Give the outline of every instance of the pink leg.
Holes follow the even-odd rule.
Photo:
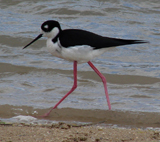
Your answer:
[[[111,110],[111,106],[108,93],[107,88],[107,83],[105,78],[93,64],[89,61],[88,63],[91,67],[99,76],[102,80],[103,83],[106,96],[109,109],[110,110]]]
[[[73,73],[74,75],[74,83],[71,89],[59,102],[47,113],[42,116],[45,117],[49,115],[53,109],[57,108],[58,105],[70,94],[77,88],[77,61],[74,61],[73,67],[74,69]]]

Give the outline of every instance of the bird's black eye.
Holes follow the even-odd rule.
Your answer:
[[[46,24],[42,26],[42,30],[45,32],[50,32],[49,26],[50,25]]]
[[[48,29],[48,25],[44,25],[44,29],[48,30],[46,29]]]
[[[47,32],[51,32],[54,27],[56,27],[60,29],[61,29],[59,23],[57,21],[49,20],[47,21],[45,21],[41,26],[42,31]]]

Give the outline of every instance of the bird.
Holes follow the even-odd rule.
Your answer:
[[[148,43],[148,41],[142,40],[138,40],[124,39],[108,37],[102,36],[92,32],[86,30],[78,29],[66,29],[62,30],[62,29],[59,22],[55,20],[48,20],[41,24],[41,33],[33,40],[30,43],[23,47],[24,50],[26,48],[42,37],[47,37],[47,43],[46,41],[47,49],[53,56],[67,60],[73,62],[73,72],[74,80],[73,85],[69,92],[62,97],[59,102],[46,113],[42,116],[44,117],[49,116],[49,115],[53,109],[57,108],[58,105],[77,88],[77,64],[84,63],[88,63],[88,64],[98,75],[101,79],[103,83],[105,93],[108,105],[108,109],[111,110],[111,105],[107,88],[107,84],[105,76],[95,67],[91,61],[93,58],[97,57],[106,52],[107,52],[107,49],[111,47],[115,47],[124,45],[137,44]]]

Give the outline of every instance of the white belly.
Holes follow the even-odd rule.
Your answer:
[[[47,48],[50,53],[54,56],[70,61],[77,61],[79,63],[83,63],[87,62],[96,57],[100,55],[106,51],[106,49],[105,48],[101,49],[93,50],[93,48],[89,46],[84,45],[80,46],[76,46],[67,48],[61,47],[58,46],[58,43],[53,44],[53,42],[52,41],[48,39],[47,42]]]

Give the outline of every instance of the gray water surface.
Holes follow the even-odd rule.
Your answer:
[[[114,0],[110,1],[100,0],[95,0],[69,1],[65,0],[53,1],[49,0],[43,1],[31,1],[27,0],[23,1],[16,0],[14,1],[0,1],[0,90],[0,118],[11,117],[22,113],[26,115],[31,114],[35,111],[39,114],[55,105],[70,89],[73,83],[73,63],[54,57],[45,49],[47,39],[43,38],[31,46],[24,50],[21,49],[40,33],[40,27],[43,22],[50,19],[56,20],[61,23],[62,29],[71,28],[78,28],[91,31],[104,36],[120,38],[148,40],[149,44],[122,46],[108,49],[108,51],[101,56],[93,60],[94,65],[103,73],[107,80],[110,99],[113,111],[118,113],[120,111],[135,112],[140,113],[145,112],[149,116],[154,112],[159,119],[160,105],[160,20],[159,18],[160,12],[160,1],[140,0],[133,1],[127,0]],[[78,65],[78,88],[66,99],[59,105],[59,108],[70,108],[78,111],[89,110],[94,114],[94,110],[107,111],[108,107],[105,96],[103,85],[100,79],[86,63]],[[17,112],[9,113],[15,106],[23,111]],[[30,113],[27,111],[30,107],[34,109]],[[2,109],[7,105],[7,113]],[[85,121],[85,114],[83,118]]]

